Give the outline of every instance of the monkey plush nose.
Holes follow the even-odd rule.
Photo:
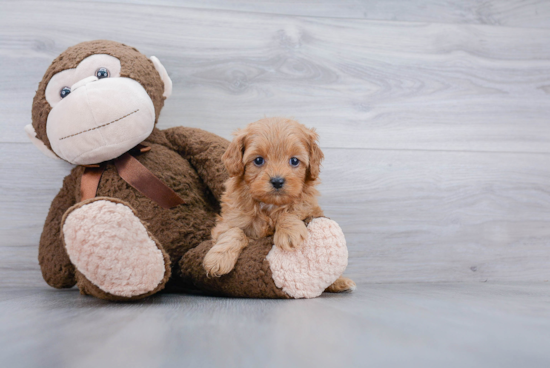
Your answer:
[[[98,78],[94,76],[90,76],[90,77],[85,78],[76,83],[71,86],[71,92],[73,92],[80,87],[81,87],[91,82],[97,81],[98,79]]]
[[[275,178],[271,178],[270,183],[271,181],[272,186],[276,189],[278,189],[282,188],[285,182],[285,179],[280,177],[273,177]]]

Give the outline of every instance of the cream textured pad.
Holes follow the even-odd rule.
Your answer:
[[[316,218],[308,226],[308,239],[295,251],[285,251],[276,246],[272,248],[266,258],[270,265],[275,285],[280,288],[290,296],[296,298],[313,298],[318,296],[329,286],[341,276],[347,267],[348,259],[348,254],[345,237],[341,229],[337,223],[327,218]]]
[[[85,205],[72,211],[67,217],[63,226],[64,239],[67,252],[71,261],[80,272],[90,281],[104,291],[117,296],[130,297],[143,294],[155,289],[163,279],[165,272],[165,267],[163,254],[149,234],[140,219],[136,217],[131,209],[122,204],[104,200],[98,200]]]

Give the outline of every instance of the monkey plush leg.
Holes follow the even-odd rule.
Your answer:
[[[170,260],[162,247],[150,233],[131,207],[122,201],[113,198],[97,197],[77,204],[69,209],[63,217],[62,226],[63,241],[68,255],[77,272],[77,283],[82,293],[109,300],[123,300],[138,299],[152,294],[162,289],[170,276]]]
[[[324,291],[327,292],[333,293],[346,292],[350,292],[355,290],[356,289],[356,285],[354,281],[348,278],[341,276],[331,285]]]
[[[311,298],[319,296],[324,290],[335,282],[344,271],[347,265],[348,254],[344,235],[336,222],[326,218],[318,218],[312,220],[307,227],[308,237],[298,249],[290,251],[286,251],[274,245],[273,236],[251,241],[242,251],[233,270],[229,273],[217,278],[208,278],[203,267],[203,261],[207,253],[213,246],[211,241],[205,242],[186,253],[180,262],[181,275],[185,282],[200,290],[227,296],[259,298]]]

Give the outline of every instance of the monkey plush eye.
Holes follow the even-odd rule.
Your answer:
[[[298,158],[294,157],[292,157],[289,162],[291,166],[296,167],[298,166],[300,162]]]
[[[60,91],[60,95],[62,99],[69,95],[71,93],[71,89],[68,87],[67,86],[63,87]]]
[[[265,161],[262,157],[258,157],[254,159],[254,164],[259,167],[263,165],[265,162]]]
[[[97,70],[95,74],[98,79],[108,78],[110,75],[109,70],[106,68],[102,67],[98,69]]]

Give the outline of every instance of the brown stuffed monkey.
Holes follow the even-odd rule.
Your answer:
[[[164,289],[167,284],[231,296],[285,298],[315,297],[341,275],[347,264],[347,253],[344,236],[337,224],[325,218],[314,219],[309,225],[309,242],[300,251],[286,253],[274,248],[270,238],[256,240],[242,253],[233,272],[220,278],[208,279],[201,261],[210,246],[210,233],[220,209],[219,201],[227,174],[220,158],[229,144],[227,140],[199,129],[182,127],[160,130],[155,127],[165,99],[171,95],[172,83],[165,69],[156,57],[148,58],[134,48],[113,41],[99,40],[81,43],[69,48],[53,61],[40,83],[33,102],[32,121],[25,129],[32,142],[47,155],[77,165],[63,181],[63,187],[52,202],[39,244],[39,261],[45,282],[56,288],[70,288],[76,284],[82,293],[109,300],[130,300],[143,298]]]

